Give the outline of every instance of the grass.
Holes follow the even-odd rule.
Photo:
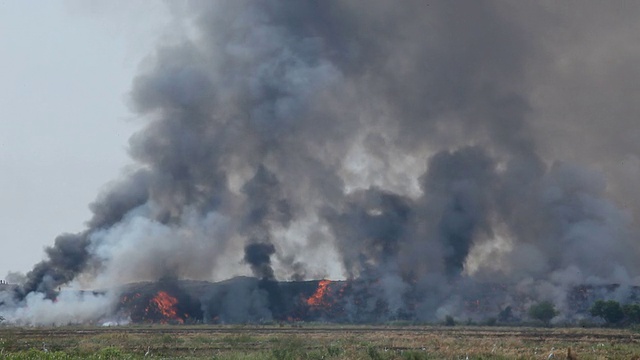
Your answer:
[[[546,359],[553,347],[557,358],[565,358],[569,346],[579,359],[640,359],[640,334],[635,330],[618,329],[546,328],[458,326],[408,326],[395,324],[384,326],[338,326],[314,324],[310,326],[143,326],[105,328],[91,327],[29,328],[0,327],[0,359],[201,359],[256,360],[319,359],[388,360],[463,359],[468,355],[470,359],[502,360],[509,359]]]

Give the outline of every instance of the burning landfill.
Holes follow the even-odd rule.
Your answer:
[[[159,46],[133,81],[130,100],[136,115],[147,122],[129,141],[133,166],[91,203],[92,216],[83,231],[60,235],[19,285],[0,284],[0,313],[10,324],[43,324],[155,322],[176,323],[228,323],[307,320],[347,322],[438,321],[448,315],[478,320],[500,314],[518,321],[531,303],[549,299],[560,309],[559,321],[576,321],[586,316],[589,302],[597,298],[632,299],[638,295],[640,193],[636,189],[640,171],[637,87],[639,50],[624,45],[634,42],[640,5],[632,2],[624,12],[602,2],[583,3],[578,16],[572,7],[560,2],[436,1],[370,1],[225,0],[184,2],[173,6],[184,32]]]

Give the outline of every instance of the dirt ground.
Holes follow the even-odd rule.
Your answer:
[[[557,360],[566,358],[568,349],[579,359],[640,359],[640,333],[628,329],[572,328],[549,328],[454,326],[348,326],[316,324],[288,324],[271,326],[137,326],[30,328],[0,327],[0,357],[19,358],[20,354],[43,352],[63,354],[69,358],[82,358],[109,349],[112,356],[103,358],[135,358],[153,355],[157,358],[205,358],[254,359],[268,358],[405,359],[477,359],[547,359],[552,352]]]

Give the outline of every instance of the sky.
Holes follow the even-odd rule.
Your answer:
[[[57,234],[81,231],[90,215],[88,206],[107,182],[115,178],[131,162],[127,155],[127,140],[140,124],[132,116],[126,99],[137,68],[159,34],[158,28],[167,18],[163,4],[138,1],[116,3],[53,1],[0,1],[0,126],[0,278],[10,271],[25,272],[44,257],[43,247],[50,245]],[[133,14],[144,12],[146,17],[134,19]]]

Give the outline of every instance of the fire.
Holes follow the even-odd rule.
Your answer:
[[[164,319],[168,320],[175,321],[182,324],[184,321],[179,315],[176,307],[178,300],[164,291],[159,291],[156,296],[151,299],[150,303],[150,307],[152,306],[162,315]],[[150,310],[147,308],[147,312]]]
[[[321,280],[318,285],[318,287],[313,295],[306,300],[307,304],[310,306],[319,306],[325,303],[325,299],[324,298],[328,291],[328,287],[331,282],[330,280]]]
[[[141,294],[140,293],[136,293],[130,296],[126,295],[123,295],[121,300],[121,304],[128,304],[141,298]]]

